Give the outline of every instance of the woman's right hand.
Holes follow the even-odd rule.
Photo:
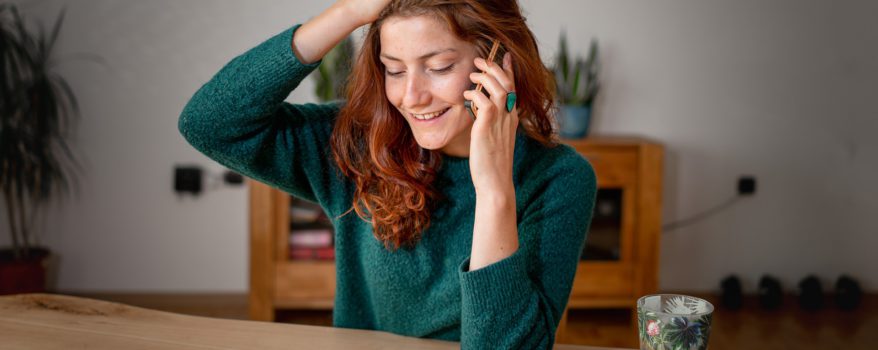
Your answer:
[[[349,35],[360,26],[374,22],[391,0],[337,0],[331,7],[302,25],[296,32],[293,39],[292,49],[299,61],[306,64],[312,63],[319,60],[345,37]]]
[[[360,25],[365,25],[373,22],[378,19],[379,14],[387,7],[391,0],[339,0],[336,4],[347,9],[351,15],[356,16]]]

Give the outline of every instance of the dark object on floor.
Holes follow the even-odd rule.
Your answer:
[[[799,291],[798,300],[801,307],[806,310],[811,311],[815,311],[821,309],[823,306],[823,290],[819,279],[813,275],[809,275],[799,283]]]
[[[758,293],[761,307],[766,310],[775,310],[782,304],[782,290],[780,282],[775,278],[765,275],[760,279]]]
[[[838,307],[843,310],[848,311],[856,309],[859,305],[862,299],[862,290],[858,282],[849,276],[843,275],[837,280],[835,287],[835,302]]]
[[[732,310],[738,310],[742,307],[743,301],[742,285],[739,278],[732,274],[721,281],[722,297],[722,305],[726,308]]]

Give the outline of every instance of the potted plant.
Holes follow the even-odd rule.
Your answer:
[[[559,51],[553,69],[555,77],[558,95],[558,103],[559,107],[557,115],[559,127],[559,133],[562,138],[575,139],[585,137],[588,133],[593,102],[599,90],[598,74],[600,66],[597,41],[593,39],[590,44],[589,50],[586,60],[578,56],[575,60],[571,60],[568,51],[566,33],[562,32],[560,39]]]
[[[69,160],[71,165],[76,166],[76,160],[65,140],[79,114],[75,97],[65,80],[51,71],[50,57],[63,21],[64,11],[60,14],[48,36],[43,26],[37,26],[37,32],[31,32],[15,6],[11,4],[0,4],[0,185],[7,222],[1,225],[8,226],[12,247],[0,248],[0,294],[8,294],[45,291],[46,287],[46,268],[50,260],[50,251],[37,243],[36,223],[43,208],[51,199],[75,189],[71,170],[63,165],[63,160]]]
[[[319,101],[326,102],[338,99],[342,97],[347,79],[351,72],[353,59],[355,52],[352,38],[349,36],[344,39],[322,58],[322,62],[313,76],[316,82],[315,93]]]

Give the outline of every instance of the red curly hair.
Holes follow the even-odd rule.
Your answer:
[[[340,112],[331,137],[333,157],[343,174],[354,181],[356,187],[351,210],[355,210],[358,216],[372,224],[374,235],[389,249],[415,245],[430,224],[430,213],[443,198],[433,184],[441,164],[442,156],[439,151],[422,149],[417,143],[403,116],[389,101],[385,92],[385,68],[379,59],[381,49],[380,28],[387,19],[394,16],[408,17],[430,15],[447,24],[452,33],[462,40],[475,44],[481,57],[486,57],[492,41],[497,39],[512,56],[516,86],[528,86],[518,92],[519,125],[528,136],[550,148],[557,145],[551,114],[555,93],[553,76],[541,61],[535,37],[526,24],[516,0],[393,0],[369,28],[349,79],[345,95],[347,102]]]

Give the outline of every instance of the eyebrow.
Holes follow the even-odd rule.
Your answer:
[[[418,57],[418,60],[424,60],[440,54],[442,53],[449,52],[456,52],[457,50],[453,48],[449,48],[445,49],[434,51]],[[396,61],[402,61],[401,59],[390,56],[383,53],[379,56],[389,60]]]

